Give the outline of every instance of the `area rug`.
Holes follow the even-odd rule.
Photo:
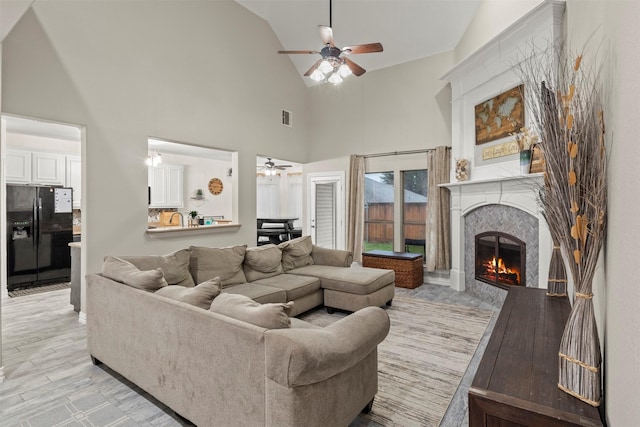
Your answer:
[[[17,297],[36,294],[41,293],[58,290],[70,288],[70,282],[63,283],[59,283],[47,285],[32,287],[23,288],[14,290],[8,292],[9,297]]]
[[[440,303],[404,296],[395,295],[392,307],[387,308],[391,323],[390,333],[378,348],[379,389],[371,412],[363,416],[383,426],[435,426],[439,425],[494,312],[461,306]],[[300,317],[313,324],[325,327],[348,314],[344,313],[327,314],[324,310],[317,310]]]

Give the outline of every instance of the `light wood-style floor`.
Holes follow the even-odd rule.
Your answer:
[[[112,410],[109,414],[114,421],[103,425],[124,426],[180,426],[184,424],[165,406],[103,365],[98,367],[92,364],[86,351],[86,326],[78,322],[78,316],[69,303],[69,289],[2,300],[3,330],[2,358],[6,379],[0,386],[0,426],[21,426],[28,427],[55,425],[57,420],[45,418],[47,414],[56,414],[59,407],[72,408],[76,418],[73,425],[98,425],[90,423],[90,416],[78,410],[78,402],[95,399],[96,395],[105,402],[100,408]],[[484,336],[441,425],[446,426],[467,425],[467,393],[497,316],[494,315]],[[458,293],[447,287],[426,284],[414,290],[397,288],[396,292],[412,295],[430,300],[470,306],[497,311],[499,308],[465,293]],[[350,427],[376,427],[375,423],[357,418]]]

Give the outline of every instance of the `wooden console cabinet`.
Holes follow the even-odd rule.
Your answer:
[[[469,402],[469,423],[471,427],[488,426],[503,427],[512,426],[603,426],[597,409],[559,390],[557,386],[558,374],[558,350],[565,323],[569,315],[570,305],[567,298],[547,297],[545,289],[515,287],[510,289],[468,394]]]

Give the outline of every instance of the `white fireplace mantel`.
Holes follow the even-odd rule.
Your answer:
[[[523,83],[514,70],[515,65],[524,59],[532,49],[554,48],[561,39],[565,7],[564,1],[554,0],[545,0],[472,54],[461,61],[441,78],[450,83],[452,92],[452,139],[450,184],[441,184],[451,191],[451,256],[450,285],[454,290],[465,291],[465,216],[485,205],[503,205],[516,208],[529,214],[538,220],[537,263],[538,270],[537,283],[527,282],[527,286],[546,288],[552,245],[549,229],[539,207],[536,189],[543,184],[543,174],[520,174],[519,158],[516,154],[490,159],[483,158],[482,153],[484,148],[495,146],[513,139],[508,137],[477,145],[475,135],[476,129],[475,106]],[[456,182],[455,165],[456,159],[469,159],[470,171],[469,181]],[[531,121],[525,109],[525,125],[530,126]],[[500,217],[498,227],[510,219]],[[483,215],[482,211],[476,211],[472,216]],[[525,86],[525,95],[532,89]],[[533,240],[536,232],[531,232]]]
[[[451,193],[451,254],[450,287],[459,291],[465,291],[465,245],[464,226],[465,216],[470,212],[482,206],[493,204],[507,205],[524,211],[535,217],[538,221],[538,245],[539,249],[538,260],[538,283],[528,284],[528,286],[546,288],[552,249],[552,241],[548,227],[537,202],[537,190],[543,183],[543,173],[490,179],[441,184],[440,186],[448,188]]]
[[[480,206],[488,204],[504,204],[518,208],[534,216],[538,215],[539,211],[536,196],[537,189],[543,184],[543,173],[535,173],[479,180],[440,184],[441,187],[449,188],[451,195],[451,209],[458,209],[463,215]]]

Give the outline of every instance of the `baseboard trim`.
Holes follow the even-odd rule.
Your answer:
[[[81,311],[79,312],[78,321],[79,323],[84,324],[86,325],[87,321],[87,317],[85,312]]]
[[[4,366],[0,366],[0,383],[3,383],[5,379]]]
[[[423,278],[424,283],[436,285],[446,286],[451,287],[451,281],[449,275],[449,271],[443,272],[442,271],[430,272],[425,271],[424,274],[424,280]]]

